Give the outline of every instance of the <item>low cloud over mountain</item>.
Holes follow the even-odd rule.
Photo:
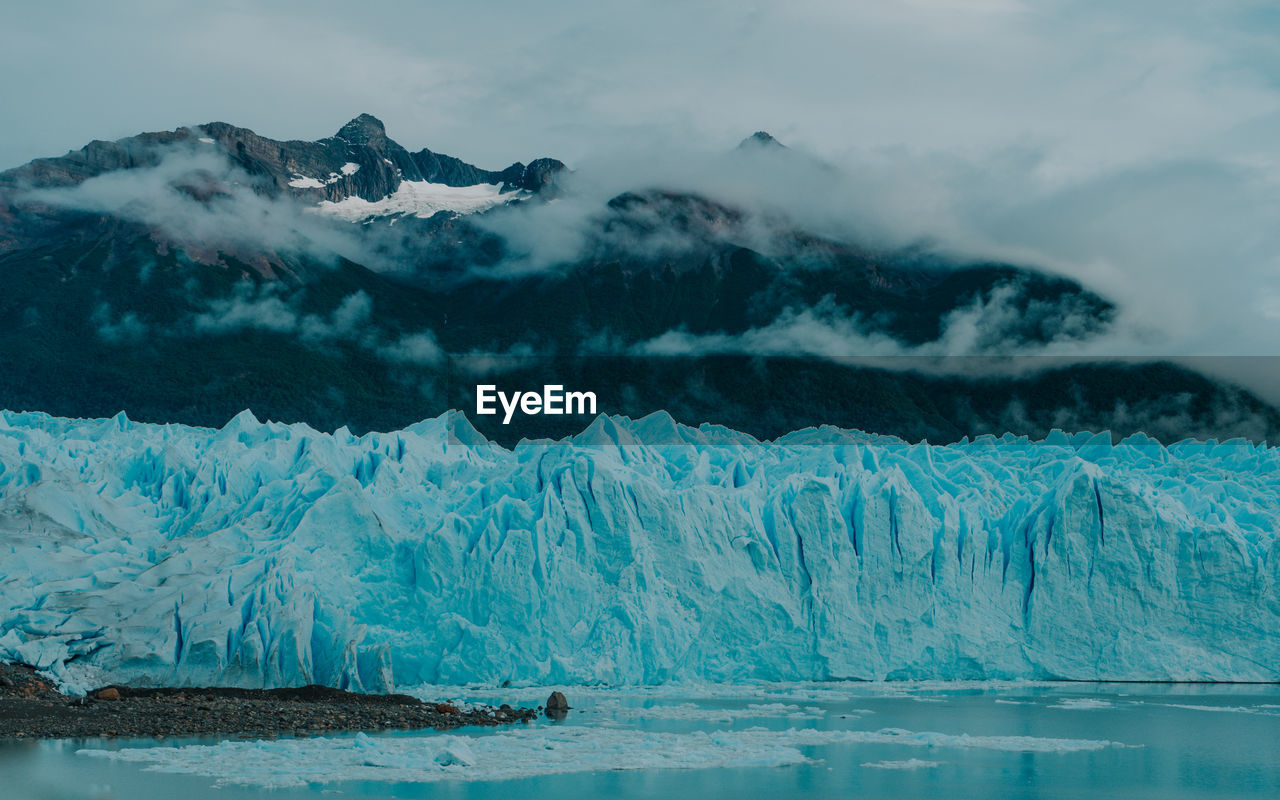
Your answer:
[[[489,171],[426,149],[412,153],[389,138],[380,120],[361,114],[325,140],[278,142],[221,122],[101,143],[0,174],[0,257],[9,274],[23,276],[2,308],[15,354],[9,403],[65,404],[63,413],[101,414],[132,403],[131,413],[211,424],[227,408],[291,392],[268,367],[274,346],[289,352],[319,394],[282,403],[276,413],[326,424],[340,418],[306,412],[321,397],[368,393],[382,397],[349,421],[357,427],[399,425],[444,406],[465,406],[469,378],[482,373],[533,382],[540,373],[594,383],[626,413],[683,407],[686,422],[758,420],[762,436],[836,418],[847,425],[891,424],[906,435],[951,437],[1011,420],[1037,433],[1061,417],[1089,427],[1153,428],[1155,419],[1188,419],[1188,433],[1217,435],[1248,417],[1248,436],[1267,435],[1266,405],[1215,380],[1250,381],[1254,367],[1212,366],[1213,382],[1165,371],[1174,384],[1149,386],[1136,405],[1098,374],[1157,374],[1116,357],[1162,360],[1196,354],[1146,322],[1144,306],[1129,296],[1097,292],[1058,248],[1042,261],[1000,257],[1038,252],[1013,237],[958,235],[981,228],[944,206],[913,219],[889,191],[888,176],[838,166],[758,132],[734,150],[701,153],[679,148],[632,152],[570,168],[551,158]],[[744,373],[708,375],[705,361],[771,358],[790,378],[833,370],[817,404],[762,414],[728,395],[752,392]],[[210,409],[199,413],[170,386],[141,403],[110,392],[100,373],[170,362],[192,347],[217,351],[201,379]],[[927,411],[862,411],[868,383],[927,392],[939,380],[954,397]],[[975,380],[1032,386],[1019,414],[974,411]],[[96,390],[68,395],[65,376],[45,373],[33,336],[77,365]],[[72,333],[62,340],[37,322],[78,313],[93,345]],[[1082,200],[1039,198],[1060,205],[1062,221],[1040,231],[1048,243],[1060,224],[1097,232],[1071,209]],[[1084,386],[1069,403],[1043,394],[1062,372]],[[993,197],[983,214],[1010,214]],[[128,366],[113,354],[127,348]]]

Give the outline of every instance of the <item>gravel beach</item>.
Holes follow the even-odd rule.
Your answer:
[[[376,731],[396,729],[449,729],[470,725],[494,726],[536,719],[537,709],[475,706],[464,709],[445,703],[427,703],[406,695],[359,694],[321,686],[264,690],[224,688],[135,688],[124,686],[101,687],[82,698],[66,696],[29,666],[0,663],[0,738],[163,737],[214,735],[230,737],[267,738],[278,735],[303,735],[350,731]]]

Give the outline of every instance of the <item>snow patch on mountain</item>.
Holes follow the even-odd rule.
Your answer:
[[[310,189],[323,188],[339,181],[356,173],[359,169],[359,165],[354,163],[346,163],[341,169],[341,174],[331,171],[324,180],[295,173],[294,177],[289,181],[288,185],[293,188],[304,189]]]
[[[362,222],[378,217],[411,215],[421,218],[428,218],[442,211],[464,214],[476,213],[529,196],[525,191],[504,192],[502,184],[481,184],[457,187],[423,181],[401,181],[395,192],[374,202],[354,195],[338,201],[321,201],[318,207],[320,213],[355,222]]]

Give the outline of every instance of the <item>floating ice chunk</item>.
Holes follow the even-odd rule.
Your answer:
[[[465,741],[457,740],[439,749],[433,759],[436,764],[443,766],[472,767],[478,762],[475,754]]]
[[[608,729],[571,727],[550,731],[524,731],[472,737],[437,735],[404,737],[322,738],[253,742],[229,741],[214,745],[78,751],[85,755],[150,765],[148,769],[216,778],[216,785],[245,785],[280,788],[347,781],[418,783],[509,780],[541,775],[608,770],[677,769],[788,765],[810,760],[793,746],[775,743],[762,736],[730,736],[723,733],[665,734]]]
[[[812,706],[802,707],[794,705],[779,703],[771,703],[767,704],[749,704],[743,711],[743,716],[818,717],[825,713],[820,707]]]
[[[1056,703],[1047,707],[1051,708],[1071,710],[1094,710],[1109,709],[1113,708],[1113,704],[1109,701],[1095,698],[1065,698]]]
[[[130,748],[117,750],[83,749],[79,754],[149,765],[148,769],[216,778],[218,785],[239,784],[275,788],[347,781],[426,783],[444,781],[496,781],[551,774],[609,770],[741,768],[802,764],[811,761],[798,748],[835,745],[890,744],[911,746],[975,748],[1010,752],[1069,753],[1125,746],[1107,741],[1044,738],[1021,736],[976,736],[890,730],[876,732],[800,729],[659,733],[600,727],[562,726],[554,728],[545,727],[474,736],[433,734],[413,736],[322,738],[267,741],[227,741],[214,745]]]
[[[1226,706],[1191,704],[1167,704],[1160,704],[1170,708],[1198,711],[1224,713],[1251,714],[1269,716],[1279,716],[1280,712],[1274,710],[1278,706],[1270,705],[1248,706]]]
[[[865,762],[860,765],[865,768],[900,770],[908,770],[928,768],[935,768],[941,766],[941,762],[917,759],[913,758],[908,760],[892,761]]]
[[[779,703],[757,704],[748,704],[742,707],[720,707],[689,702],[669,704],[665,703],[643,706],[624,705],[620,700],[604,700],[592,704],[587,710],[593,713],[606,715],[611,718],[627,720],[650,719],[693,721],[728,722],[743,719],[785,718],[790,719],[811,719],[823,717],[826,713],[821,707]],[[845,714],[852,715],[865,712],[857,710]]]
[[[853,731],[789,731],[793,735],[787,739],[798,744],[820,744],[816,737],[804,734],[827,734],[830,740],[848,743],[896,744],[925,747],[952,747],[1017,752],[1065,753],[1129,747],[1133,746],[1107,740],[1090,740],[1023,736],[977,736],[966,734],[946,734],[934,732],[913,732],[901,729],[887,728],[876,732]]]

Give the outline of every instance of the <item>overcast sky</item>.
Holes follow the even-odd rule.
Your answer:
[[[0,13],[0,67],[4,72],[0,167],[135,133],[223,119],[274,138],[321,139],[362,111],[383,118],[391,136],[412,150],[426,146],[492,169],[550,154],[577,166],[672,148],[717,150],[760,128],[845,168],[857,179],[835,210],[913,235],[933,235],[972,249],[1005,253],[1079,278],[1125,305],[1135,330],[1145,326],[1185,329],[1177,346],[1193,353],[1277,352],[1280,294],[1280,14],[1273,2],[1148,0],[1077,2],[1022,0],[750,0],[471,2],[174,3],[119,0],[115,2],[6,3]]]
[[[319,139],[362,111],[384,119],[393,137],[412,149],[426,146],[492,167],[547,154],[574,161],[604,142],[678,137],[730,144],[759,128],[826,154],[889,146],[967,152],[1022,146],[1052,148],[1048,171],[1075,171],[1164,156],[1211,155],[1274,164],[1280,119],[1280,12],[1262,2],[1036,2],[1032,0],[789,0],[785,3],[744,0],[482,2],[210,2],[191,4],[138,0],[103,2],[7,3],[0,13],[0,61],[5,75],[0,164],[8,166],[81,146],[89,140],[222,119],[276,138]]]

